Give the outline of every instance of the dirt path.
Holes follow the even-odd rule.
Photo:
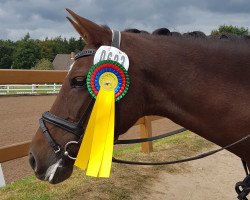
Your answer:
[[[150,193],[147,200],[157,199],[158,200],[237,200],[236,194],[234,190],[234,186],[236,182],[243,179],[244,173],[240,160],[236,156],[226,151],[222,152],[207,158],[197,161],[193,161],[189,163],[187,167],[187,171],[177,174],[161,173],[156,181],[150,189]]]

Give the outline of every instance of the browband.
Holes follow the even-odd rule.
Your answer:
[[[76,60],[82,57],[89,56],[94,56],[96,52],[96,50],[92,49],[86,49],[88,50],[83,50],[79,52],[76,54],[74,59]]]

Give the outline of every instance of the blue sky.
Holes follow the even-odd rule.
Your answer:
[[[119,30],[123,30],[127,28],[134,28],[143,29],[151,32],[155,29],[161,27],[165,27],[173,31],[186,32],[195,30],[199,30],[209,34],[214,29],[223,24],[228,24],[250,28],[250,0],[98,0],[42,0],[0,0],[0,39],[7,39],[16,40],[22,38],[28,31],[32,38],[37,38],[41,39],[59,36],[66,37],[76,37],[80,36],[74,30],[66,19],[67,13],[64,8],[69,8],[80,15],[93,21],[99,24],[106,24],[113,29]]]

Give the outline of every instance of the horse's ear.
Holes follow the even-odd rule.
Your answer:
[[[83,38],[84,36],[84,31],[83,33],[79,25],[73,20],[69,17],[66,17],[75,29]]]
[[[106,44],[110,44],[111,40],[111,31],[100,26],[91,21],[84,18],[78,15],[69,9],[66,8],[66,9],[73,18],[74,20],[68,17],[67,18],[71,23],[76,30],[84,39],[87,44],[92,44],[97,46],[99,45]]]

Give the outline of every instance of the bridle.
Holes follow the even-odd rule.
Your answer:
[[[48,142],[53,149],[56,155],[63,155],[69,158],[74,160],[75,158],[69,154],[68,147],[72,144],[78,144],[82,139],[84,135],[85,130],[84,125],[87,120],[92,108],[94,104],[94,100],[92,97],[78,122],[71,122],[63,118],[57,116],[53,114],[48,111],[43,113],[41,119],[40,117],[39,124],[41,129]],[[62,153],[62,148],[53,138],[50,132],[46,126],[45,122],[46,122],[64,130],[77,136],[78,140],[79,141],[71,141],[66,144],[64,148],[64,151]],[[94,56],[96,51],[93,49],[88,49],[80,52],[76,54],[75,59],[75,61],[80,58],[91,56]]]
[[[84,125],[88,118],[93,107],[94,103],[94,100],[91,96],[91,99],[86,108],[83,114],[78,122],[71,122],[63,118],[57,116],[49,112],[48,111],[43,113],[42,117],[39,121],[39,124],[44,136],[45,136],[48,142],[54,151],[55,154],[58,155],[62,156],[63,158],[67,157],[73,160],[76,158],[69,154],[69,152],[68,147],[73,144],[77,144],[81,143],[82,138],[83,139],[85,131]],[[79,141],[71,141],[65,144],[64,151],[63,151],[61,146],[54,140],[50,132],[46,126],[45,122],[46,122],[73,134],[77,136],[78,140]],[[121,38],[121,34],[119,31],[111,30],[112,34],[112,39],[111,46],[116,47],[116,48],[120,49]],[[96,51],[95,49],[86,49],[88,50],[79,51],[81,52],[77,53],[74,59],[75,61],[81,58],[95,55]],[[83,83],[83,81],[80,82]],[[85,82],[84,85],[85,87]]]

